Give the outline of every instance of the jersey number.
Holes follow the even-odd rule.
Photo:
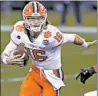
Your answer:
[[[55,37],[54,37],[59,43],[61,41],[63,37],[62,36],[59,32],[57,32]]]
[[[37,61],[41,62],[46,60],[47,58],[47,56],[43,56],[41,55],[45,55],[45,51],[41,50],[37,50],[35,49],[31,52],[33,52],[34,60]]]

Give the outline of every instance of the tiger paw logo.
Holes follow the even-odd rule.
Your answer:
[[[50,38],[52,36],[50,31],[44,33],[44,38]]]
[[[24,30],[24,27],[21,25],[17,25],[16,27],[16,31],[20,32]]]

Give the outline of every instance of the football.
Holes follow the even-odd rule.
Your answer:
[[[20,57],[24,55],[22,54],[25,54],[24,59],[23,57],[24,61],[24,66],[27,65],[27,61],[29,60],[29,52],[27,48],[23,48],[25,49],[18,49],[13,52],[13,55],[20,55]]]

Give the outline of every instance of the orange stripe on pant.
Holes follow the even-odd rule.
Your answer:
[[[34,70],[28,73],[28,74],[21,85],[20,92],[19,96],[40,96],[42,93],[42,96],[57,96],[57,92],[56,89],[55,91],[53,87],[48,81],[43,74],[40,74],[40,70],[36,67],[33,65],[32,66],[32,70]]]

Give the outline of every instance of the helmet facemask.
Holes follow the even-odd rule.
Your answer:
[[[45,26],[46,18],[43,16],[26,16],[24,22],[25,20],[25,26],[28,30],[32,32],[33,31],[34,32],[38,32],[42,31],[44,24]]]

